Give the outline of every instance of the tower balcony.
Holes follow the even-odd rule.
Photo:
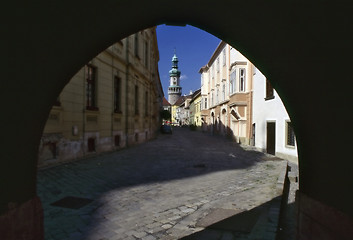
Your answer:
[[[168,94],[171,93],[179,93],[177,94],[181,93],[181,88],[168,88]]]
[[[168,94],[170,94],[177,93],[177,94],[181,93],[181,90],[182,88],[178,86],[172,86],[174,87],[169,87],[168,90]]]

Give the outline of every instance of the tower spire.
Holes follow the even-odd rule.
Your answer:
[[[176,55],[176,48],[174,48],[174,54],[172,58],[172,68],[169,72],[170,80],[170,85],[168,89],[168,100],[170,104],[174,105],[181,95],[181,89],[182,89],[179,84],[180,80],[180,77],[181,73],[178,69],[178,58]]]

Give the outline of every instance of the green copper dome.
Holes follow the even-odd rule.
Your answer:
[[[172,62],[178,62],[178,58],[175,53],[172,59]]]
[[[181,72],[178,69],[178,58],[174,52],[174,55],[172,59],[172,68],[169,72],[170,77],[171,76],[175,76],[180,77]]]
[[[174,68],[170,70],[169,73],[170,76],[176,76],[180,77],[181,72],[177,69]]]

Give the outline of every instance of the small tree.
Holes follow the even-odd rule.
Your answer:
[[[161,118],[165,120],[171,120],[171,113],[167,110],[162,110],[161,113]]]

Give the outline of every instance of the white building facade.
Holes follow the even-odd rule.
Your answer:
[[[290,119],[281,99],[268,80],[256,67],[254,71],[253,82],[253,122],[252,129],[253,127],[254,146],[263,151],[288,160],[295,163],[298,163],[297,146],[295,136]]]

